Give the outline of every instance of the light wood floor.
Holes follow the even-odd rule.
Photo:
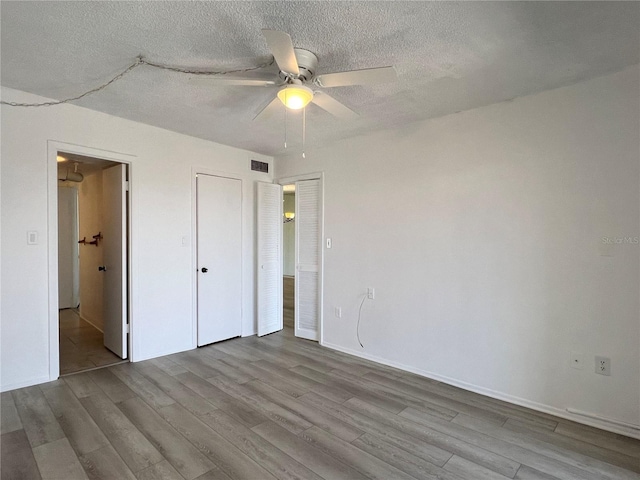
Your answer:
[[[640,479],[640,442],[495,400],[390,368],[324,349],[316,343],[298,339],[287,329],[270,336],[236,339],[191,351],[134,364],[129,363],[65,377],[55,382],[2,394],[2,479],[151,479],[250,480],[285,479],[396,479],[493,480],[512,478],[523,480],[551,480]]]
[[[66,309],[59,312],[60,370],[61,375],[63,375],[122,362],[122,359],[106,348],[103,343],[103,333],[89,323],[83,320],[74,309]]]
[[[294,301],[295,277],[283,277],[283,319],[284,327],[294,329],[294,311],[295,306]]]

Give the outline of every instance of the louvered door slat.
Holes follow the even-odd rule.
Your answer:
[[[283,311],[282,302],[283,298],[282,285],[281,257],[282,249],[282,191],[280,185],[258,183],[257,208],[258,254],[258,335],[261,336],[281,330],[283,326]]]
[[[296,293],[295,316],[295,335],[314,340],[318,340],[319,312],[319,274],[321,234],[320,201],[320,180],[307,180],[296,182]]]

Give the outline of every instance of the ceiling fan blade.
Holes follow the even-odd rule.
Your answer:
[[[314,81],[318,86],[325,87],[332,87],[375,84],[386,83],[397,81],[397,74],[393,66],[359,70],[355,70],[343,72],[331,73],[317,76]]]
[[[213,86],[271,86],[276,84],[276,82],[273,75],[267,75],[247,77],[238,77],[222,75],[223,76],[196,76],[189,79],[190,83],[194,85]]]
[[[329,113],[341,119],[349,120],[353,120],[359,117],[359,115],[329,95],[323,92],[315,92],[312,102]]]
[[[253,119],[253,121],[261,120],[265,120],[269,118],[278,110],[278,106],[284,107],[278,97],[273,98],[266,106],[261,109]]]
[[[299,70],[297,61],[294,50],[293,44],[290,36],[284,32],[273,30],[263,29],[262,31],[268,46],[272,53],[278,66],[283,72],[296,75],[299,75]]]

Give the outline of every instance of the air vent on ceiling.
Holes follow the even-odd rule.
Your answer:
[[[269,165],[267,162],[263,162],[255,160],[251,160],[251,170],[264,173],[268,173],[269,169]]]

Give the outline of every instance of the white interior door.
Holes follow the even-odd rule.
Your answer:
[[[282,187],[276,184],[258,183],[257,192],[257,214],[258,266],[258,337],[281,330],[283,326],[283,299],[282,252]]]
[[[58,187],[58,277],[59,309],[74,308],[78,306],[79,278],[78,240],[78,192],[76,188],[64,187]]]
[[[127,358],[127,329],[128,319],[127,296],[127,236],[126,165],[119,164],[102,171],[103,187],[103,239],[99,241],[103,251],[103,269],[104,279],[103,283],[104,295],[104,346],[122,358]]]
[[[197,260],[198,270],[197,293],[197,344],[200,346],[239,336],[242,330],[242,184],[240,180],[199,174],[197,178]]]
[[[295,259],[296,265],[295,288],[295,335],[306,339],[319,340],[320,292],[319,270],[321,255],[321,209],[320,180],[315,180],[296,181],[296,193],[295,197],[296,205],[296,244]]]

